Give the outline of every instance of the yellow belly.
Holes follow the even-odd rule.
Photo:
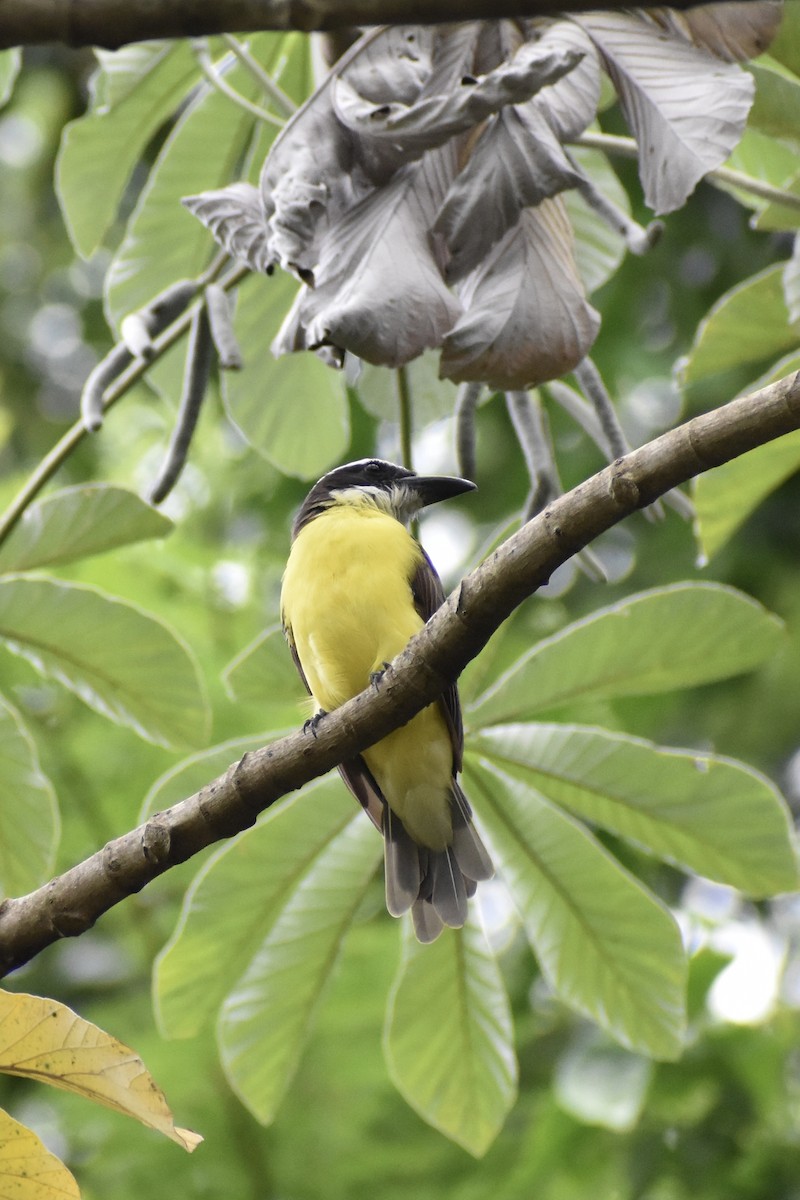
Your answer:
[[[398,521],[374,508],[336,505],[307,525],[295,539],[284,576],[281,603],[283,621],[296,650],[317,706],[329,712],[364,689],[371,675],[401,652],[423,623],[415,609],[410,584],[422,553],[417,543]],[[392,810],[400,817],[413,838],[422,844],[438,850],[449,844],[453,834],[449,812],[452,750],[448,729],[437,704],[428,708],[366,752],[363,756]]]

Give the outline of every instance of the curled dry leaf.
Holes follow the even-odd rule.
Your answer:
[[[135,1052],[58,1002],[28,994],[0,991],[0,1072],[39,1080],[80,1095],[130,1116],[170,1138],[188,1151],[193,1151],[203,1138],[192,1131],[176,1127],[165,1097]]]
[[[484,263],[465,282],[462,289],[466,312],[444,339],[440,374],[455,381],[484,381],[501,390],[518,390],[569,372],[587,353],[599,327],[599,316],[585,298],[572,252],[572,233],[562,201],[557,197],[524,211],[519,222],[493,250]]]
[[[567,188],[587,189],[584,177],[562,147],[592,123],[599,103],[601,68],[610,76],[640,147],[640,171],[648,203],[660,213],[682,205],[701,177],[725,159],[741,134],[752,98],[753,80],[733,61],[762,49],[776,28],[776,0],[753,0],[745,5],[712,5],[679,17],[667,8],[648,15],[635,10],[520,21],[466,22],[437,27],[412,26],[371,30],[352,46],[276,140],[263,166],[259,189],[241,183],[185,202],[227,249],[260,271],[281,265],[305,284],[272,346],[275,354],[310,348],[337,366],[348,351],[378,365],[401,366],[429,347],[442,347],[441,375],[516,389],[570,370],[587,353],[599,325],[575,272],[566,217],[554,199]]]

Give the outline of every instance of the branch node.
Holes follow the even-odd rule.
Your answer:
[[[142,831],[142,852],[145,859],[157,866],[169,863],[171,847],[171,835],[168,827],[156,816],[146,823]]]
[[[613,498],[620,507],[626,511],[630,511],[639,507],[641,500],[639,487],[630,473],[623,469],[613,470],[610,479],[610,491]]]

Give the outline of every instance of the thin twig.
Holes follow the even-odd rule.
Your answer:
[[[461,474],[472,481],[476,478],[476,409],[484,387],[482,383],[469,382],[459,385],[454,409],[457,459]]]
[[[78,420],[63,436],[42,460],[0,518],[0,545],[6,539],[33,500],[79,445],[88,432],[82,420]],[[114,383],[106,389],[103,405],[104,413],[117,403],[146,372],[152,363],[137,359],[125,370],[118,375]],[[190,326],[194,307],[183,312],[154,342],[153,362],[185,334]],[[224,252],[218,252],[208,269],[197,279],[201,287],[216,278],[229,258]],[[249,273],[249,267],[238,265],[219,284],[227,290],[242,281]]]
[[[705,174],[704,179],[712,184],[734,187],[768,201],[800,211],[800,196],[757,179],[735,169],[727,167],[718,167]],[[636,141],[632,138],[595,132],[586,132],[573,140],[572,144],[634,159],[638,157],[638,147]]]
[[[209,52],[205,39],[192,39],[192,48],[195,58],[202,73],[211,86],[251,115],[264,122],[282,128],[285,123],[284,119],[273,114],[253,103],[230,86],[215,66]]]
[[[262,89],[287,118],[292,116],[298,107],[292,99],[284,92],[273,78],[252,55],[247,45],[230,34],[222,34],[222,39],[229,48],[258,83]]]
[[[395,372],[398,407],[398,413],[401,459],[404,466],[411,469],[413,461],[413,450],[412,446],[413,434],[413,413],[407,368],[401,365]]]

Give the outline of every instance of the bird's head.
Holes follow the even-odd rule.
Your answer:
[[[313,487],[300,508],[293,526],[293,538],[309,522],[334,505],[372,506],[406,524],[424,507],[475,489],[475,484],[463,478],[442,476],[421,476],[406,468],[380,459],[371,458],[356,461],[336,468],[324,475]]]

